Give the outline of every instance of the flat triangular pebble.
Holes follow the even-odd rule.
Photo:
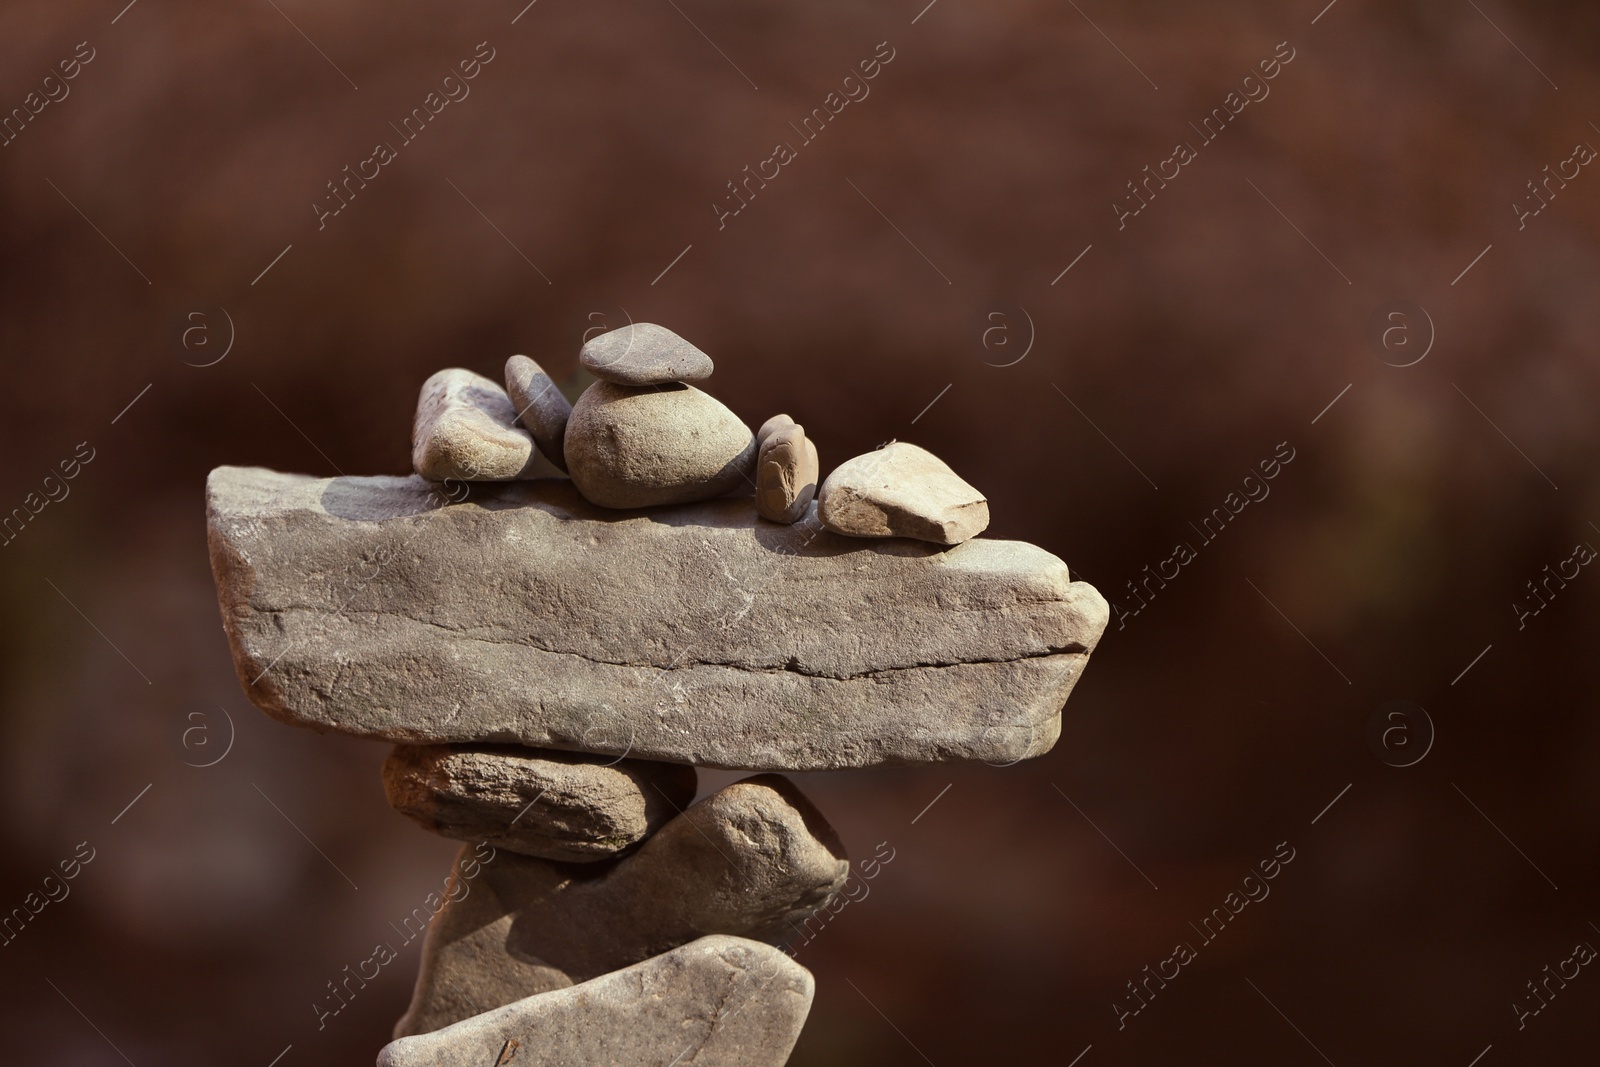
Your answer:
[[[672,331],[652,323],[635,323],[595,337],[582,346],[579,363],[599,379],[621,385],[640,386],[699,381],[710,377],[715,366],[707,354]]]

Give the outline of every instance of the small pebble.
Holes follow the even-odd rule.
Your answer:
[[[547,373],[532,358],[514,354],[506,363],[505,376],[507,393],[518,414],[519,421],[531,434],[540,452],[564,473],[567,469],[564,454],[564,435],[572,407]]]
[[[763,423],[757,432],[758,450],[774,432],[785,427],[796,425],[795,421],[787,414],[779,414],[770,418]]]
[[[904,442],[892,442],[881,449],[854,458],[836,468],[823,483],[818,495],[818,514],[825,527],[837,533],[859,537],[907,537],[945,545],[957,545],[978,535],[990,524],[987,500],[937,457],[923,448]]]
[[[714,363],[707,354],[670,330],[652,323],[636,323],[596,336],[583,345],[580,354],[580,364],[601,380],[621,385],[642,386],[679,382],[695,382],[711,377]]]
[[[766,435],[760,448],[757,470],[756,501],[758,514],[771,521],[792,524],[804,516],[816,492],[819,475],[819,462],[815,445],[805,434],[803,428],[792,421]]]
[[[517,424],[517,411],[504,390],[492,380],[465,369],[449,368],[431,375],[422,387],[413,427],[412,461],[417,474],[432,480],[503,481],[523,477],[535,457],[534,439]]]

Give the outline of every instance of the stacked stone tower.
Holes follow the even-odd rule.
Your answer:
[[[579,360],[597,379],[571,407],[534,360],[513,355],[500,385],[465,369],[442,370],[424,384],[413,429],[413,476],[317,479],[254,468],[218,468],[208,479],[209,550],[235,666],[252,702],[282,722],[394,743],[382,776],[390,804],[429,831],[465,842],[424,939],[413,1001],[377,1061],[387,1067],[526,1064],[782,1065],[798,1037],[812,999],[813,977],[784,950],[819,911],[840,906],[851,869],[844,845],[816,807],[779,773],[759,773],[697,800],[696,766],[767,772],[974,760],[1006,764],[1047,752],[1060,734],[1060,710],[1109,619],[1105,600],[1053,555],[1027,543],[987,540],[988,501],[928,451],[899,441],[839,465],[821,484],[817,448],[789,416],[768,418],[758,433],[696,385],[714,369],[707,354],[662,327],[640,323],[589,340]]]

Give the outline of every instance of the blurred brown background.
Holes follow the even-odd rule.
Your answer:
[[[1434,0],[901,2],[371,3],[29,2],[0,7],[0,108],[20,107],[86,41],[94,56],[0,153],[0,345],[8,377],[0,513],[23,505],[84,441],[95,458],[0,551],[4,827],[0,911],[16,907],[83,840],[96,857],[0,954],[0,1059],[9,1064],[262,1064],[369,1064],[410,994],[415,946],[319,1032],[311,1002],[442,881],[452,849],[387,810],[377,777],[384,747],[284,728],[249,707],[229,664],[204,551],[202,478],[223,462],[326,474],[405,471],[414,395],[431,370],[459,364],[493,376],[513,351],[570,375],[584,329],[631,318],[670,325],[717,359],[711,390],[753,425],[781,409],[805,423],[829,466],[894,436],[931,447],[991,498],[994,535],[1037,541],[1129,609],[1127,584],[1155,565],[1284,441],[1296,458],[1193,562],[1101,644],[1050,756],[1019,766],[897,769],[798,776],[860,859],[885,840],[897,851],[871,890],[800,951],[819,992],[794,1064],[1130,1063],[1575,1063],[1592,1056],[1600,978],[1585,971],[1520,1029],[1512,1003],[1581,941],[1600,942],[1594,650],[1600,576],[1583,571],[1518,628],[1527,582],[1600,537],[1596,445],[1600,177],[1582,169],[1518,230],[1527,184],[1600,139],[1593,4]],[[1143,1011],[1119,1030],[1113,1004],[1285,840],[1296,860]],[[311,207],[482,41],[495,58],[323,229]],[[1386,767],[1366,737],[1373,711],[1398,698],[1426,707],[1438,735],[1421,763]],[[1190,130],[1283,43],[1295,56],[1211,145]],[[791,130],[883,42],[895,56],[812,144]],[[1121,231],[1112,204],[1183,139],[1199,154]],[[799,155],[720,231],[712,205],[785,140]],[[1397,299],[1422,307],[1438,336],[1420,363],[1428,326],[1411,312],[1403,349],[1369,341],[1372,317]]]

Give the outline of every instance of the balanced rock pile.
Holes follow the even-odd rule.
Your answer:
[[[535,361],[514,355],[505,366],[505,388],[466,369],[442,370],[424,383],[413,429],[413,476],[317,479],[254,468],[217,468],[207,481],[210,557],[237,671],[252,702],[286,723],[395,743],[382,775],[390,804],[425,829],[462,842],[444,905],[426,932],[412,1003],[377,1061],[390,1067],[533,1063],[778,1066],[786,1061],[809,1011],[814,982],[784,943],[840,893],[850,869],[844,846],[820,812],[782,775],[762,772],[698,799],[695,765],[763,772],[970,760],[1006,764],[1047,752],[1059,736],[1061,708],[1109,619],[1106,601],[1051,554],[1029,544],[976,538],[988,524],[987,500],[931,453],[900,441],[840,464],[821,483],[817,447],[788,415],[770,417],[757,432],[696,385],[714,370],[707,354],[661,326],[640,323],[589,340],[579,360],[598,380],[571,406]],[[571,478],[529,477],[540,455]]]

